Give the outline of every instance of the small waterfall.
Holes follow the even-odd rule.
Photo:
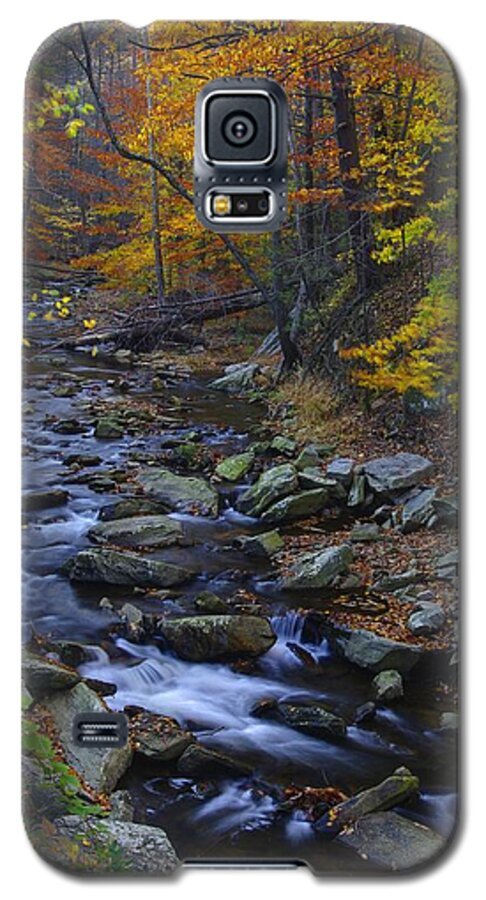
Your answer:
[[[232,783],[224,786],[220,794],[207,802],[194,813],[193,818],[195,822],[202,822],[214,834],[219,835],[231,833],[234,835],[243,831],[261,830],[271,825],[275,816],[277,805],[274,799],[266,794],[258,795],[253,788],[243,789],[240,783]]]
[[[305,622],[305,617],[295,611],[291,610],[282,615],[272,617],[271,622],[272,628],[279,641],[286,642],[291,641],[297,643],[302,643],[302,634]]]

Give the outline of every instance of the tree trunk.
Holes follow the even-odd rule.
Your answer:
[[[161,244],[160,214],[159,207],[159,194],[158,175],[155,168],[150,167],[151,196],[151,233],[154,255],[157,291],[157,299],[159,306],[163,306],[165,302],[165,288],[163,262]],[[152,127],[150,120],[153,112],[153,103],[150,74],[147,74],[146,83],[146,98],[147,112],[149,121],[148,134],[148,151],[151,158],[155,157],[154,146],[154,139]],[[147,65],[149,61],[149,55],[147,49],[144,54]],[[146,35],[147,42],[148,44],[148,35]]]
[[[281,372],[291,372],[301,361],[301,355],[297,345],[290,334],[289,324],[287,312],[283,298],[282,255],[282,244],[280,231],[274,231],[272,235],[272,250],[273,282],[271,296],[271,303],[279,341],[282,352],[282,363]]]
[[[358,295],[365,298],[377,284],[377,268],[372,258],[373,238],[370,220],[368,212],[359,208],[363,201],[363,189],[360,174],[360,162],[358,140],[353,106],[349,91],[349,84],[343,69],[338,66],[330,68],[332,97],[339,154],[339,165],[342,178],[350,238],[356,273]]]

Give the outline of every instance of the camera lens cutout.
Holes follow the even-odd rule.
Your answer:
[[[242,198],[237,200],[236,204],[236,208],[238,212],[243,213],[248,211],[248,201]]]
[[[256,136],[257,128],[254,117],[247,113],[239,111],[231,114],[224,119],[222,129],[223,135],[226,141],[231,145],[237,147],[243,147],[249,144]]]
[[[267,196],[262,196],[258,201],[258,210],[263,213],[267,213],[269,209],[269,201]]]

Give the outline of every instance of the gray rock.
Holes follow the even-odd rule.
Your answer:
[[[416,636],[429,636],[434,634],[441,630],[445,623],[446,619],[445,615],[441,607],[437,604],[432,602],[420,601],[420,608],[413,611],[409,617],[407,624],[408,629]]]
[[[284,548],[284,542],[278,530],[274,530],[262,533],[252,536],[240,536],[234,540],[234,544],[239,547],[250,556],[258,558],[268,559],[277,554]]]
[[[136,753],[145,758],[163,763],[171,762],[179,758],[194,741],[193,734],[181,728],[177,722],[171,718],[147,712],[144,710],[130,717],[130,733]]]
[[[356,852],[371,865],[393,871],[402,871],[415,868],[433,861],[442,853],[446,843],[444,838],[424,825],[410,820],[393,812],[384,812],[367,815],[355,822],[351,827],[344,830],[336,839],[337,843]]]
[[[267,652],[277,640],[268,619],[258,616],[228,615],[205,615],[201,616],[160,621],[159,631],[176,654],[184,659],[194,661],[207,661],[239,657],[257,657]]]
[[[353,542],[369,542],[379,540],[382,536],[382,532],[380,527],[377,523],[371,522],[358,524],[353,527],[350,533],[350,540]]]
[[[316,705],[307,706],[281,702],[278,706],[278,717],[289,727],[307,734],[324,739],[343,739],[346,735],[347,728],[343,718],[324,708]]]
[[[378,703],[388,703],[402,697],[404,692],[402,676],[397,670],[383,670],[376,675],[373,680],[373,687],[375,692],[375,696]]]
[[[129,518],[141,515],[158,515],[166,513],[170,508],[168,505],[147,497],[139,496],[141,497],[126,497],[106,506],[102,507],[100,511],[100,520],[107,521]]]
[[[93,790],[103,793],[111,792],[130,764],[132,756],[131,747],[127,744],[122,747],[106,747],[78,746],[73,741],[73,720],[78,713],[107,712],[107,706],[96,693],[84,684],[80,683],[70,690],[52,695],[43,702],[51,716],[62,747],[65,759]]]
[[[184,583],[193,576],[188,570],[165,562],[149,559],[130,553],[121,553],[116,551],[104,549],[89,549],[81,551],[65,565],[64,570],[71,580],[89,582],[97,582],[110,584],[131,585],[142,587],[170,587]]]
[[[228,611],[228,605],[226,601],[214,593],[208,590],[209,591],[202,591],[195,599],[194,603],[197,610],[202,613],[211,615],[220,614],[226,614]]]
[[[402,532],[409,533],[426,526],[428,521],[434,512],[433,501],[435,499],[437,492],[436,488],[428,488],[421,491],[414,497],[408,500],[405,504],[402,511]]]
[[[395,669],[401,673],[407,673],[416,665],[423,655],[423,651],[420,647],[391,640],[380,636],[370,631],[360,629],[352,632],[331,635],[331,640],[335,643],[336,649],[347,661],[360,667],[376,673],[389,669]]]
[[[255,459],[255,454],[251,451],[227,457],[216,466],[215,473],[221,479],[231,482],[237,482],[247,474],[253,466]]]
[[[129,790],[119,790],[112,793],[110,797],[110,809],[109,818],[119,821],[132,822],[134,817],[134,808]]]
[[[372,515],[373,520],[375,520],[378,524],[383,525],[384,523],[389,521],[391,516],[393,512],[393,506],[385,504],[377,508]]]
[[[122,859],[117,859],[118,865],[122,864],[122,870],[155,874],[168,874],[174,871],[180,864],[175,851],[167,835],[161,828],[108,818],[100,819],[93,816],[86,817],[74,815],[68,815],[55,820],[54,824],[57,834],[71,841],[77,846],[86,840],[89,851],[83,846],[83,852],[69,860],[69,868],[76,870],[91,869],[98,872],[113,871],[112,853],[114,847],[119,850]],[[89,861],[83,867],[82,858],[93,853],[93,860],[96,865],[90,866]]]
[[[343,484],[348,488],[350,486],[352,479],[354,466],[355,464],[353,459],[338,457],[330,462],[327,467],[327,476]]]
[[[175,545],[183,542],[184,534],[181,523],[165,515],[150,515],[118,519],[97,524],[88,531],[88,538],[96,544],[103,544],[107,543],[122,546],[131,546],[135,547],[150,546],[158,547]]]
[[[282,454],[289,456],[293,456],[297,447],[297,443],[295,440],[284,435],[276,435],[270,443],[270,449]]]
[[[442,497],[434,500],[434,508],[436,516],[436,524],[453,528],[457,527],[457,524],[459,512],[459,501],[457,497],[450,497],[446,498]]]
[[[177,762],[177,769],[181,774],[189,777],[206,779],[217,778],[233,778],[238,776],[251,774],[252,769],[246,764],[220,753],[208,749],[197,743],[193,743],[186,749]]]
[[[363,505],[366,494],[366,480],[363,474],[354,474],[348,496],[347,505],[352,508]]]
[[[415,776],[405,767],[399,767],[391,775],[377,785],[362,791],[349,799],[334,806],[331,813],[327,813],[315,823],[315,829],[320,832],[340,830],[370,814],[387,810],[409,799],[419,791],[419,779]]]
[[[457,713],[453,712],[443,712],[440,717],[440,726],[443,730],[455,732],[459,726],[459,717]]]
[[[338,502],[345,501],[347,496],[346,488],[339,482],[326,476],[321,469],[311,467],[300,471],[298,478],[300,487],[309,490],[320,489],[324,490],[328,493],[329,501],[334,500]]]
[[[459,550],[455,549],[442,556],[436,560],[436,568],[441,569],[451,567],[457,567],[459,564]]]
[[[51,489],[30,491],[23,494],[22,502],[23,510],[27,512],[37,511],[65,504],[69,498],[69,493],[63,489]]]
[[[261,516],[263,522],[270,524],[275,524],[293,521],[299,519],[309,517],[322,511],[328,503],[328,493],[326,489],[316,489],[302,492],[285,497],[270,506]]]
[[[251,487],[242,493],[235,504],[237,510],[249,516],[258,517],[272,504],[296,490],[298,483],[296,469],[291,464],[283,464],[266,470]]]
[[[260,370],[259,364],[247,363],[245,364],[235,364],[225,367],[225,375],[214,380],[209,384],[213,389],[220,390],[230,393],[243,393],[255,389],[255,379]]]
[[[165,504],[170,508],[191,511],[195,510],[200,513],[216,516],[218,511],[218,495],[216,490],[203,479],[192,476],[182,476],[174,474],[168,469],[161,468],[153,470],[147,470],[139,475],[138,479],[148,494]]]
[[[38,699],[44,696],[60,691],[68,690],[78,684],[81,679],[75,669],[49,659],[29,653],[25,653],[22,662],[23,680],[28,690],[34,699]]]
[[[124,427],[115,419],[113,417],[105,416],[98,419],[95,429],[95,436],[99,439],[118,439],[124,436]]]
[[[373,491],[378,494],[386,493],[413,487],[426,479],[432,474],[433,466],[431,461],[417,454],[407,453],[399,453],[392,456],[381,457],[365,463],[364,470],[368,483]]]
[[[382,591],[387,592],[393,592],[407,587],[412,584],[419,582],[422,577],[416,568],[413,568],[402,573],[393,574],[384,576],[373,584],[373,590],[378,592]]]
[[[319,468],[322,460],[317,448],[313,445],[305,446],[298,456],[295,462],[295,468],[299,471],[314,467]]]
[[[374,702],[369,701],[359,706],[356,710],[354,720],[356,724],[360,724],[363,722],[368,721],[374,717],[376,713],[376,706]]]
[[[296,559],[290,568],[289,573],[281,579],[282,587],[289,590],[304,589],[317,589],[329,585],[336,575],[346,571],[353,558],[353,552],[349,544],[336,545],[321,551],[305,554]]]

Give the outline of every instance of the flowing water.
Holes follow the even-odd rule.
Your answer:
[[[358,706],[370,699],[370,678],[335,659],[325,641],[304,637],[303,618],[297,607],[316,605],[315,598],[290,598],[278,593],[268,564],[252,561],[229,546],[236,535],[258,531],[258,524],[234,512],[234,498],[243,485],[222,492],[221,514],[217,520],[176,514],[193,546],[151,551],[150,556],[184,565],[195,574],[191,582],[165,601],[146,601],[153,612],[194,613],[193,597],[204,588],[228,597],[241,587],[255,593],[273,609],[272,624],[278,641],[247,674],[222,663],[190,663],[177,658],[157,643],[135,644],[116,635],[116,615],[98,606],[101,597],[108,596],[115,606],[138,596],[129,588],[71,583],[59,572],[63,562],[89,543],[87,531],[98,519],[101,508],[121,495],[94,493],[87,484],[67,482],[63,458],[70,453],[97,454],[102,458],[101,468],[125,466],[134,451],[160,454],[160,435],[99,441],[90,429],[80,434],[60,434],[52,429],[53,417],[83,419],[82,402],[116,395],[116,381],[124,371],[114,360],[64,352],[61,369],[41,361],[30,365],[25,392],[25,486],[28,490],[61,487],[70,491],[66,505],[29,514],[24,530],[25,560],[24,618],[27,637],[32,629],[54,639],[82,640],[90,645],[90,659],[81,666],[81,674],[115,684],[117,691],[106,700],[117,710],[132,704],[171,717],[192,730],[202,743],[252,765],[259,777],[229,779],[217,785],[201,784],[137,760],[123,780],[134,798],[140,820],[166,827],[181,857],[321,859],[329,853],[334,868],[362,865],[346,851],[318,840],[303,812],[280,812],[282,785],[336,786],[348,793],[377,782],[400,765],[408,765],[420,778],[422,791],[415,805],[403,812],[447,835],[454,819],[453,771],[448,771],[449,744],[438,728],[438,714],[426,683],[410,681],[404,702],[394,709],[381,709],[370,722],[349,726],[346,740],[338,744],[305,735],[274,721],[265,721],[252,715],[253,706],[263,699],[325,703],[351,723]],[[197,427],[203,444],[230,454],[241,450],[249,443],[248,431],[261,420],[261,407],[209,390],[203,379],[175,381],[166,394],[178,400],[179,435]],[[76,397],[55,397],[52,392],[57,382],[72,378],[76,388]],[[144,381],[136,382],[129,397],[154,398]],[[290,649],[302,645],[317,664],[309,667]]]

